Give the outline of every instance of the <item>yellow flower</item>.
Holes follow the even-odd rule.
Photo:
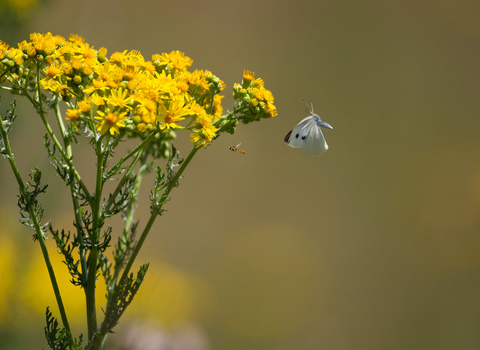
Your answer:
[[[188,83],[184,80],[179,80],[176,85],[178,89],[179,93],[179,98],[181,98],[185,99],[186,102],[189,102],[192,98],[188,92],[190,87]]]
[[[267,111],[270,116],[270,117],[274,117],[278,115],[278,114],[276,106],[270,103],[267,103]]]
[[[154,123],[156,119],[157,103],[156,101],[146,98],[141,98],[143,99],[138,99],[139,104],[136,108],[136,113],[140,115],[143,121],[148,124],[149,123]]]
[[[204,75],[207,80],[208,83],[210,88],[214,87],[216,89],[214,90],[222,91],[224,90],[226,86],[224,82],[213,74],[213,73],[207,70],[205,70]]]
[[[206,79],[205,78],[204,72],[201,70],[195,70],[195,71],[187,75],[189,84],[190,84],[191,88],[195,94],[202,94],[204,91],[209,89],[210,85]]]
[[[52,78],[52,79],[57,77],[58,76],[63,74],[63,70],[55,65],[51,65],[44,69],[44,71],[48,77]]]
[[[90,86],[84,89],[83,91],[85,94],[89,94],[95,91],[100,90],[105,90],[108,88],[106,82],[100,79],[94,79],[93,81],[93,85]]]
[[[190,115],[195,113],[193,111],[184,106],[184,100],[177,99],[179,100],[171,100],[167,108],[163,102],[159,106],[159,114],[157,117],[158,122],[162,123],[160,127],[162,130],[166,128],[168,129],[173,128],[182,128],[176,122],[183,120],[185,115]]]
[[[90,60],[96,58],[96,51],[92,48],[94,47],[90,47],[89,44],[83,44],[85,45],[81,45],[80,48],[79,52],[83,57],[85,60],[86,61],[90,59]]]
[[[206,116],[207,114],[204,107],[200,105],[195,101],[194,100],[190,107],[193,113],[197,115],[197,121],[199,117]]]
[[[3,59],[5,56],[5,52],[8,50],[9,46],[9,45],[0,40],[0,59]]]
[[[223,108],[221,104],[221,100],[225,97],[220,95],[215,95],[214,98],[213,110],[212,117],[213,121],[215,121],[219,119],[222,115],[223,111]],[[211,105],[209,104],[206,107],[206,109],[209,113],[211,110]]]
[[[98,62],[96,58],[97,57],[86,57],[84,61],[85,65],[92,69],[97,66],[98,66]]]
[[[102,47],[98,50],[97,54],[97,58],[100,62],[104,62],[106,59],[107,49],[103,47]]]
[[[139,77],[141,73],[141,67],[134,67],[128,66],[123,72],[123,79],[130,80],[134,79]]]
[[[91,94],[91,100],[95,105],[100,106],[106,105],[105,104],[105,100],[100,96],[96,93],[95,92],[92,96]]]
[[[97,126],[97,131],[101,131],[102,135],[109,131],[111,135],[114,135],[115,133],[120,134],[120,131],[119,127],[125,127],[124,120],[128,119],[127,112],[123,112],[119,113],[118,111],[112,112],[107,108],[105,113],[99,110],[96,111],[100,115],[93,118],[100,121]]]
[[[249,86],[250,84],[254,79],[255,73],[251,71],[247,70],[244,70],[243,75],[243,81],[249,84],[246,85]],[[245,86],[243,83],[241,84]]]
[[[160,56],[160,61],[163,63],[168,63],[170,69],[174,69],[180,71],[184,71],[192,65],[193,61],[190,57],[186,56],[185,55],[184,53],[177,50],[178,51],[172,51],[170,54],[164,53]]]
[[[90,98],[87,98],[83,100],[78,102],[78,109],[83,113],[87,113],[90,111],[91,107],[91,102],[92,102]]]
[[[85,43],[85,39],[82,37],[78,35],[74,34],[70,34],[69,38],[69,42],[74,43],[76,45],[81,45]]]
[[[147,127],[145,123],[140,123],[138,124],[137,125],[137,129],[138,131],[143,133],[143,132],[147,131]]]
[[[44,39],[42,34],[38,33],[34,33],[30,34],[30,39],[33,45],[37,52],[43,51],[45,44]]]
[[[213,137],[215,137],[217,129],[217,128],[210,124],[206,123],[205,124],[201,129],[196,131],[189,135],[193,138],[189,141],[192,143],[196,143],[197,148],[201,146],[206,147],[207,143],[212,141]]]
[[[81,111],[76,109],[72,110],[73,109],[69,109],[66,113],[67,115],[66,120],[73,122],[73,127],[74,125],[75,130],[77,130],[77,123],[78,119],[81,115]]]
[[[73,121],[73,122],[77,121],[81,114],[81,111],[76,109],[72,110],[73,109],[68,109],[66,113],[67,115],[67,117],[65,119],[69,121]]]
[[[149,72],[151,74],[152,74],[156,71],[155,67],[151,61],[147,61],[146,63],[145,61],[145,70]]]
[[[65,62],[60,65],[60,70],[64,71],[63,72],[63,74],[71,76],[72,74],[73,76],[73,70],[72,63],[68,62]]]
[[[122,51],[124,52],[116,52],[112,54],[110,58],[110,62],[114,63],[118,62],[120,64],[124,61],[127,53],[127,50]]]
[[[72,68],[76,70],[80,70],[83,66],[83,61],[78,58],[79,57],[74,57],[73,59],[72,57],[71,64]]]
[[[113,90],[111,91],[111,95],[107,98],[107,102],[112,105],[114,106],[125,107],[129,109],[133,109],[127,104],[129,104],[131,99],[128,95],[128,91],[129,90],[120,88],[117,90]]]
[[[274,103],[274,97],[271,91],[270,91],[265,88],[263,79],[259,78],[254,79],[255,73],[247,70],[243,71],[243,77],[242,84],[235,83],[233,89],[233,97],[240,105],[248,108],[242,111],[242,115],[237,117],[248,123],[248,122],[261,120],[263,118],[274,117],[278,115],[277,109]]]
[[[7,58],[8,58],[14,61],[16,65],[20,66],[24,61],[22,51],[18,49],[9,49],[6,54]]]
[[[175,82],[170,75],[166,75],[165,70],[160,74],[156,73],[156,72],[152,75],[144,71],[143,74],[139,75],[139,82],[138,87],[135,94],[133,98],[138,101],[142,101],[143,99],[147,99],[160,102],[162,98],[168,98],[172,95],[175,95],[178,90]]]
[[[269,103],[273,104],[274,99],[273,95],[270,90],[264,89],[264,94],[263,92],[264,98],[264,100]]]
[[[121,62],[125,69],[128,68],[143,68],[145,64],[145,62],[144,58],[139,51],[135,50],[134,50],[125,55],[125,56],[122,62]]]
[[[98,79],[105,81],[114,80],[119,82],[123,75],[123,70],[117,66],[108,61],[103,64],[99,65],[95,67],[94,68],[95,73],[98,75]]]
[[[27,43],[27,41],[25,40],[19,43],[18,44],[18,48],[24,53],[31,57],[33,57],[36,55],[36,51],[32,43]]]
[[[36,51],[38,53],[43,51],[45,54],[50,55],[55,51],[56,47],[56,41],[55,37],[53,37],[51,33],[48,32],[47,34],[32,33],[30,36],[30,41],[31,39],[32,44]]]
[[[129,81],[128,80],[127,87],[127,88],[131,91],[135,90],[139,84],[139,81],[137,79],[133,79]]]
[[[62,93],[62,97],[68,89],[68,86],[64,84],[63,85],[60,83],[52,79],[46,78],[45,78],[40,81],[40,83],[43,89],[49,90],[53,92]]]
[[[250,86],[252,87],[256,87],[263,88],[264,86],[264,82],[262,78],[258,78],[256,79],[252,82]]]

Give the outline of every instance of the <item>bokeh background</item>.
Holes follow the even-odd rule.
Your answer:
[[[137,263],[150,261],[151,268],[138,297],[127,311],[116,333],[109,337],[109,349],[196,349],[265,350],[310,349],[348,350],[421,349],[480,349],[480,20],[480,3],[465,0],[339,1],[328,0],[290,1],[119,1],[0,1],[1,39],[13,45],[27,38],[30,32],[82,35],[94,48],[107,47],[109,55],[116,51],[139,50],[148,60],[152,54],[181,50],[194,60],[193,69],[208,69],[227,83],[223,107],[231,110],[233,83],[241,81],[243,69],[253,70],[273,93],[279,115],[272,119],[238,127],[235,135],[224,135],[194,159],[140,255]],[[47,348],[43,336],[45,306],[55,304],[37,244],[31,241],[31,232],[19,224],[14,179],[5,160],[0,163],[0,347],[6,349]],[[71,227],[70,203],[67,191],[50,166],[42,146],[41,122],[24,100],[12,138],[16,157],[24,176],[35,166],[41,167],[52,190],[43,197],[47,215],[59,227]],[[283,144],[284,135],[306,115],[301,97],[314,104],[315,111],[335,129],[323,131],[331,149],[317,158]],[[61,285],[75,332],[85,331],[84,299],[67,281]],[[94,166],[89,148],[78,146],[77,160],[85,177]],[[148,214],[148,188],[154,177],[147,178],[138,211],[141,226]],[[185,156],[190,150],[187,134],[180,133],[176,145]],[[240,142],[247,154],[233,153],[227,148]],[[59,257],[55,269],[69,279]],[[1,91],[3,115],[10,97]]]

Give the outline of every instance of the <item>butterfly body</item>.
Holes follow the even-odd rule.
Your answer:
[[[239,144],[237,144],[234,148],[233,146],[229,147],[230,150],[238,152],[245,154],[246,154],[246,152],[238,148],[241,144],[240,142]]]
[[[284,138],[284,142],[291,147],[298,148],[302,147],[308,155],[320,155],[328,149],[328,145],[320,128],[333,129],[331,125],[321,120],[319,116],[313,112],[313,103],[310,110],[311,115],[305,118],[292,129]]]

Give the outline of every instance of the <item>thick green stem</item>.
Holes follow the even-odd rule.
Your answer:
[[[100,235],[101,225],[101,203],[103,183],[103,167],[104,163],[103,154],[102,141],[103,137],[99,137],[96,143],[96,156],[97,160],[96,185],[93,206],[92,204],[93,218],[92,224],[91,251],[88,260],[88,271],[86,291],[87,315],[88,337],[89,341],[95,339],[92,350],[95,350],[99,349],[98,337],[94,337],[97,330],[96,306],[95,299],[96,280],[97,274],[97,264],[99,255],[98,246],[98,240]],[[108,136],[106,142],[109,142]]]
[[[134,211],[135,205],[137,201],[137,197],[143,176],[148,167],[146,164],[142,163],[137,175],[132,192],[131,198],[127,207],[125,211],[127,214],[124,220],[124,224],[123,235],[127,236],[130,230],[132,219],[133,221]],[[111,280],[109,284],[108,289],[113,291],[117,282],[120,273],[124,264],[124,256],[120,261],[116,261],[113,275]],[[104,349],[106,343],[106,339],[109,334],[105,334],[101,345],[100,349]],[[107,310],[108,310],[114,296],[111,294],[108,301]],[[118,245],[123,243],[119,240]],[[139,155],[143,153],[140,151]],[[133,162],[136,163],[136,160]]]
[[[56,279],[52,264],[50,260],[47,248],[46,249],[45,239],[32,204],[28,204],[28,212],[33,223],[37,239],[40,245],[45,262],[49,275],[63,324],[68,333],[68,338],[70,349],[73,345],[72,335],[59,288]],[[0,118],[0,130],[5,147],[5,151],[11,167],[19,186],[21,195],[29,194],[26,188],[16,165],[13,154],[10,147],[8,136],[3,125],[3,119]]]
[[[123,284],[127,278],[133,264],[154,223],[156,218],[160,214],[161,206],[153,209],[152,213],[148,222],[139,240],[135,246],[134,250],[127,263],[127,264],[117,285]],[[182,164],[180,168],[163,193],[159,202],[162,203],[167,199],[171,191],[175,186],[184,171],[196,153],[200,149],[195,147],[194,147],[188,156]],[[112,307],[113,300],[111,298],[107,306],[104,322],[105,323],[108,318],[111,314],[113,305]],[[101,336],[99,340],[104,345],[104,341],[107,334]],[[114,296],[110,297],[114,299]]]
[[[135,209],[135,205],[137,201],[137,197],[143,176],[147,168],[148,168],[146,164],[142,164],[139,170],[137,175],[136,180],[133,186],[132,195],[128,205],[125,211],[127,214],[124,220],[124,227],[123,232],[124,236],[127,236],[130,230],[134,215]],[[117,262],[116,263],[111,283],[112,289],[115,286],[122,268],[124,265],[124,261],[123,259]],[[123,244],[120,242],[119,240],[119,244]]]

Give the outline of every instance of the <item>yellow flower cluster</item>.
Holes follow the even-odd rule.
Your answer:
[[[270,117],[274,117],[278,115],[277,109],[274,104],[274,98],[272,93],[264,87],[264,81],[260,78],[254,79],[255,73],[247,70],[245,70],[243,74],[243,79],[242,84],[235,84],[233,90],[233,97],[245,110],[244,112],[245,116],[241,119],[246,123],[253,121],[257,121],[263,118]]]
[[[103,133],[118,134],[125,128],[131,132],[143,133],[158,126],[162,129],[183,128],[178,123],[187,117],[191,118],[189,125],[198,125],[200,129],[188,128],[195,131],[195,139],[206,143],[212,140],[217,129],[211,123],[219,118],[221,111],[220,98],[216,96],[225,86],[221,80],[214,76],[211,72],[196,70],[192,72],[187,71],[193,61],[182,53],[178,51],[153,56],[152,61],[148,61],[137,51],[114,53],[107,61],[105,48],[97,51],[77,35],[71,35],[69,40],[48,33],[44,35],[35,33],[30,36],[30,42],[23,41],[17,49],[9,49],[7,44],[0,43],[0,59],[8,58],[7,62],[3,62],[3,69],[19,67],[9,79],[10,82],[20,82],[28,72],[23,66],[26,60],[31,59],[31,64],[39,64],[43,69],[44,77],[40,82],[42,88],[59,94],[72,108],[67,111],[67,120],[77,123],[91,121],[93,116],[96,128]],[[211,107],[212,97],[214,106],[213,112]]]
[[[182,52],[176,51],[152,56],[152,60],[148,61],[137,51],[113,53],[108,60],[106,48],[94,49],[80,36],[71,34],[68,40],[60,36],[54,36],[50,33],[44,34],[32,33],[30,37],[30,42],[24,41],[18,44],[18,49],[12,48],[0,41],[0,82],[7,81],[13,85],[12,91],[24,95],[30,90],[35,90],[36,77],[35,72],[40,71],[40,87],[62,98],[69,108],[66,112],[67,118],[77,130],[79,124],[90,129],[95,128],[103,134],[119,135],[140,136],[155,129],[186,129],[191,131],[191,142],[204,147],[217,135],[224,120],[217,122],[222,116],[223,110],[219,93],[225,88],[225,83],[209,71],[197,70],[192,72],[188,70],[194,61]],[[246,122],[277,115],[271,92],[265,89],[262,79],[253,79],[253,73],[245,71],[242,85],[236,83],[233,94],[249,105],[248,116],[231,114],[229,118]],[[178,123],[184,121],[184,126]]]

